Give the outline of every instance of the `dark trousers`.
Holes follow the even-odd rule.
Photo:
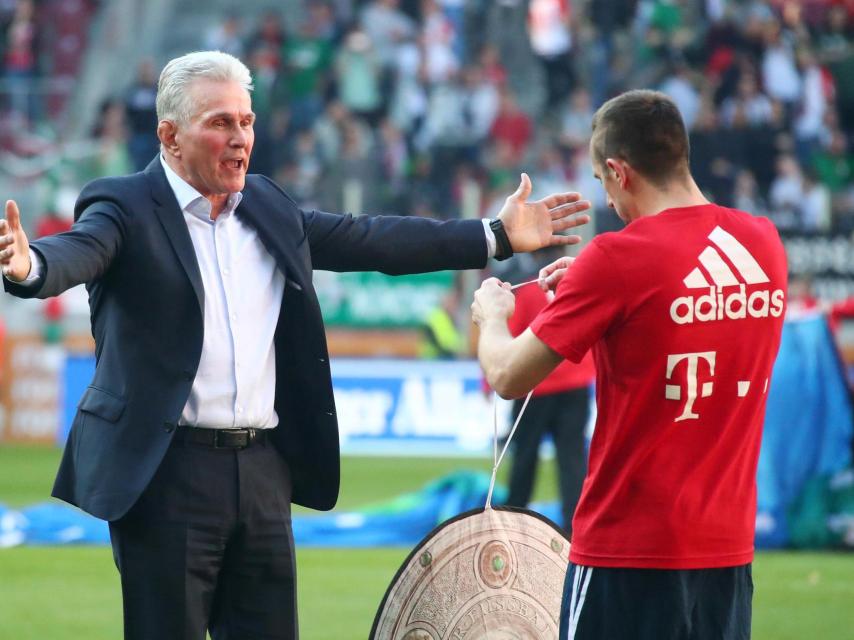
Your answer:
[[[672,570],[587,567],[569,563],[561,606],[559,640],[750,640],[753,586],[751,565],[709,569]]]
[[[550,434],[554,442],[558,471],[563,527],[571,535],[572,518],[581,490],[586,471],[586,458],[584,432],[589,416],[589,390],[585,387],[555,394],[532,397],[513,438],[513,460],[510,476],[508,506],[526,507],[531,499],[539,456],[539,448],[544,435]],[[524,401],[518,400],[513,403],[512,414],[514,423]]]
[[[109,523],[114,557],[121,576],[126,640],[205,640],[208,629],[213,640],[294,640],[298,638],[294,548],[290,517],[291,484],[288,466],[270,443],[258,442],[243,450],[214,449],[192,444],[173,443],[149,486],[125,518]]]

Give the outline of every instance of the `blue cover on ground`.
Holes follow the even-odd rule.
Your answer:
[[[781,347],[774,368],[767,406],[763,440],[757,475],[758,493],[758,511],[756,537],[756,546],[767,548],[784,546],[788,543],[787,512],[799,497],[810,479],[820,475],[830,475],[851,465],[852,421],[851,400],[839,358],[824,316],[812,316],[784,323]]]
[[[481,472],[460,471],[430,483],[418,492],[402,495],[390,501],[349,513],[334,513],[318,515],[294,515],[293,528],[296,543],[302,546],[349,547],[410,546],[415,544],[440,523],[462,512],[484,506],[489,484],[489,475]],[[0,547],[18,545],[109,544],[109,532],[107,523],[96,519],[73,507],[59,503],[40,503],[16,512],[0,505]],[[501,504],[506,498],[506,489],[497,486],[494,493],[495,504]]]

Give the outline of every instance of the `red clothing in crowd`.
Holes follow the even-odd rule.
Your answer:
[[[534,389],[533,396],[541,396],[584,387],[591,385],[595,378],[595,369],[592,354],[589,350],[578,365],[566,359],[538,385]],[[509,330],[514,337],[523,333],[547,304],[546,294],[535,284],[530,284],[515,290],[516,304],[514,313],[508,321]]]

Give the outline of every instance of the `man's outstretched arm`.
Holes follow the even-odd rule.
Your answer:
[[[529,328],[513,339],[506,322],[515,308],[515,299],[509,285],[491,277],[484,282],[476,293],[472,309],[473,319],[480,329],[478,344],[478,356],[481,366],[490,385],[502,398],[520,398],[532,389],[560,364],[563,358],[539,339]]]

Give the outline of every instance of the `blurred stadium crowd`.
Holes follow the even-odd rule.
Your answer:
[[[842,0],[305,0],[298,11],[273,4],[259,15],[221,14],[186,47],[219,49],[241,57],[253,69],[257,136],[251,170],[272,176],[304,206],[337,210],[355,205],[366,211],[386,211],[443,218],[459,216],[466,205],[466,183],[481,186],[480,213],[487,213],[516,186],[520,170],[529,171],[539,192],[574,188],[597,201],[597,230],[615,228],[619,222],[603,205],[589,165],[587,147],[592,113],[603,100],[630,87],[658,87],[676,99],[691,133],[693,169],[700,185],[717,202],[771,217],[782,230],[854,231],[854,45],[854,1]],[[19,159],[49,154],[64,135],[57,116],[66,105],[86,44],[87,25],[101,3],[91,0],[0,0],[2,63],[0,151],[8,167]],[[74,166],[75,181],[142,169],[156,153],[155,81],[162,60],[143,60],[133,81],[106,97],[91,135],[91,154]],[[60,230],[65,223],[49,213],[38,234]]]

